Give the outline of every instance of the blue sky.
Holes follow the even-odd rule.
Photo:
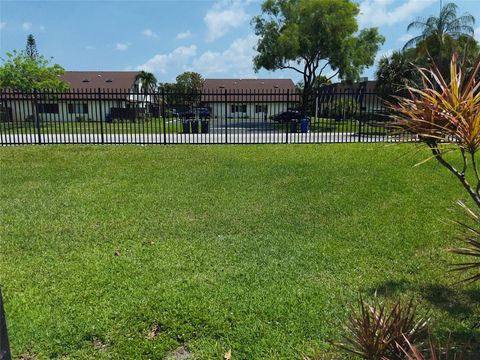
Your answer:
[[[144,69],[154,72],[160,82],[172,82],[178,74],[186,70],[197,71],[207,78],[238,77],[278,77],[299,80],[298,75],[290,70],[272,72],[262,71],[255,74],[252,68],[253,48],[256,41],[250,22],[251,17],[260,13],[261,1],[219,0],[133,1],[41,1],[0,0],[0,56],[14,49],[23,49],[29,32],[35,35],[38,49],[43,55],[50,56],[67,70],[127,70]],[[439,0],[359,0],[361,11],[358,19],[360,27],[378,27],[387,40],[376,58],[401,47],[410,36],[406,31],[407,24],[416,18],[439,13]],[[468,12],[477,18],[476,35],[480,39],[480,0],[456,0],[461,13]],[[363,74],[372,78],[376,68],[372,67]]]

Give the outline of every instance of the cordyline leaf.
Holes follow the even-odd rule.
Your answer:
[[[450,338],[445,348],[435,345],[430,335],[429,338],[429,355],[424,355],[415,345],[411,343],[407,337],[404,338],[405,345],[400,347],[404,355],[406,360],[441,360],[439,359],[448,360],[462,360],[464,356],[463,353],[454,353],[452,358],[450,355]],[[385,358],[384,360],[390,360]]]
[[[477,274],[474,274],[466,278],[461,280],[461,282],[471,282],[480,280],[480,261],[477,260],[480,258],[480,215],[471,209],[462,201],[458,201],[457,203],[464,211],[467,216],[474,221],[475,226],[477,226],[479,230],[478,230],[472,225],[468,225],[463,222],[453,221],[465,230],[467,234],[461,237],[461,239],[465,245],[464,247],[450,249],[450,252],[458,255],[471,257],[472,261],[468,262],[468,261],[457,263],[452,265],[451,271],[459,271],[464,272],[477,271]]]
[[[450,77],[448,80],[435,65],[432,69],[417,68],[422,77],[423,89],[408,88],[409,98],[396,97],[397,104],[388,104],[394,112],[395,126],[418,136],[420,140],[429,141],[450,142],[470,153],[474,154],[480,147],[480,103],[479,84],[476,80],[480,72],[480,56],[473,70],[468,75],[463,69],[463,64],[459,63],[457,54],[453,54],[450,65]]]
[[[382,359],[399,360],[403,358],[403,354],[398,344],[404,344],[404,337],[415,343],[420,342],[425,335],[428,320],[423,318],[417,321],[415,316],[416,308],[412,300],[405,304],[398,301],[389,306],[379,301],[376,295],[370,305],[360,297],[358,311],[352,307],[348,318],[346,327],[347,333],[344,337],[344,342],[335,345],[348,352],[357,355],[365,359],[381,360]]]

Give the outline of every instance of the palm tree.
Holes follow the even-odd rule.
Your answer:
[[[144,71],[140,71],[136,76],[136,80],[141,82],[141,89],[146,93],[152,91],[156,88],[157,84],[157,80],[153,73],[148,72]]]
[[[156,88],[157,84],[157,80],[153,73],[147,72],[142,70],[136,75],[135,80],[140,81],[141,85],[141,89],[142,89],[144,93],[143,100],[141,100],[142,105],[146,110],[146,114],[151,114],[153,105],[157,103],[157,98],[156,94],[146,95],[150,92],[153,92]]]
[[[407,85],[408,87],[422,82],[415,69],[415,54],[413,49],[408,49],[405,51],[396,51],[389,56],[385,56],[381,58],[378,64],[376,75],[376,86],[379,93],[384,97],[390,101],[394,101],[393,96],[407,96],[408,94]]]
[[[404,45],[403,49],[413,47],[420,43],[430,38],[435,38],[440,45],[444,45],[446,40],[450,38],[457,39],[462,36],[473,37],[474,31],[475,18],[471,15],[467,13],[457,18],[457,12],[458,6],[453,3],[448,3],[440,9],[439,17],[431,16],[426,19],[418,19],[407,26],[407,31],[414,29],[419,29],[422,31],[420,35],[412,38]]]

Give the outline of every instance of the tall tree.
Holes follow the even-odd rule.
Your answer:
[[[38,50],[37,52],[36,42],[34,36],[31,34],[29,34],[27,38],[27,42],[25,52],[25,54],[33,60],[36,60],[38,56]]]
[[[407,30],[419,29],[421,34],[412,38],[404,45],[404,49],[418,45],[421,42],[423,42],[430,38],[435,39],[441,47],[451,38],[456,39],[463,36],[473,37],[474,33],[475,18],[471,15],[467,13],[461,16],[457,17],[458,6],[453,3],[449,3],[440,8],[439,17],[431,16],[426,19],[419,18],[408,25]]]
[[[3,63],[0,67],[0,87],[6,87],[23,91],[50,89],[58,90],[59,91],[68,89],[69,85],[58,77],[63,74],[64,70],[60,65],[51,63],[51,60],[46,59],[42,55],[38,55],[33,59],[24,51],[18,52],[13,50],[13,53],[7,53],[7,58],[2,58]]]
[[[157,85],[157,80],[153,73],[148,72],[144,71],[140,71],[137,75],[135,80],[140,81],[141,85],[141,89],[146,93],[155,90],[155,89]]]
[[[201,92],[203,86],[204,80],[200,73],[194,72],[190,72],[188,71],[181,74],[176,77],[176,82],[177,90],[181,92]]]
[[[204,80],[200,73],[192,72],[188,72],[188,71],[181,74],[176,77],[176,88],[179,93],[178,95],[183,97],[186,103],[187,103],[191,106],[197,105],[201,98],[201,94],[203,87]]]
[[[350,0],[265,0],[262,6],[262,14],[253,18],[252,23],[259,38],[256,48],[258,52],[254,59],[254,67],[257,72],[262,68],[267,70],[290,69],[302,75],[304,87],[303,97],[304,111],[311,90],[317,78],[324,71],[333,71],[328,80],[338,75],[341,79],[352,80],[358,79],[360,73],[367,67],[373,65],[376,53],[384,40],[376,28],[363,29],[357,35],[358,27],[356,17],[359,12],[359,6]]]
[[[376,87],[378,92],[386,99],[393,101],[392,96],[406,96],[408,93],[407,86],[414,86],[421,83],[421,79],[415,66],[415,49],[409,49],[405,51],[396,51],[389,56],[382,57],[378,63],[376,74]]]

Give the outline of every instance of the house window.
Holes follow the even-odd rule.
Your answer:
[[[268,106],[266,105],[255,105],[255,113],[267,113],[268,111]]]
[[[38,113],[42,114],[43,113],[49,113],[58,114],[59,112],[59,107],[57,103],[50,103],[44,104],[40,103],[39,105],[38,103]]]
[[[68,110],[69,114],[88,114],[88,104],[86,103],[71,103],[69,104],[68,105]]]
[[[234,113],[246,113],[247,111],[247,105],[243,104],[241,105],[231,105],[231,112]]]

